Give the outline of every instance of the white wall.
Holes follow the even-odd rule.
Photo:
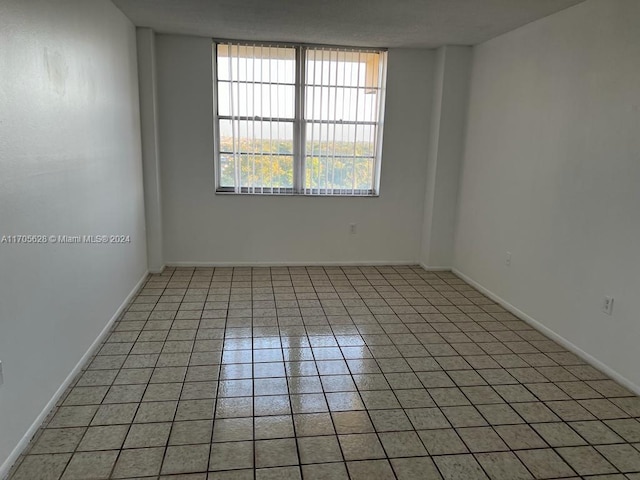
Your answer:
[[[470,104],[455,247],[455,267],[465,274],[606,365],[640,389],[640,295],[640,27],[640,3],[636,0],[591,0],[480,45],[474,49]],[[601,310],[604,295],[615,296],[614,316],[606,316]],[[511,268],[504,265],[507,250],[513,253]]]
[[[0,465],[7,460],[19,441],[146,271],[146,261],[136,65],[135,30],[129,21],[107,0],[79,0],[56,2],[45,0],[5,0],[0,3],[0,234],[120,234],[131,235],[131,245],[0,245],[0,356],[4,369],[4,383],[0,388]],[[0,466],[0,476],[8,465]]]
[[[425,203],[420,259],[421,264],[430,268],[451,268],[453,261],[453,247],[460,173],[462,160],[468,100],[469,81],[472,49],[467,46],[444,46],[437,49],[432,111],[426,176]]]
[[[153,273],[161,273],[164,267],[163,253],[162,204],[160,185],[160,164],[158,130],[158,107],[156,75],[155,32],[149,28],[136,28],[136,37],[140,106],[143,174],[147,255],[149,271]]]
[[[419,255],[423,208],[430,110],[434,53],[428,50],[393,50],[389,52],[387,97],[380,198],[338,198],[214,195],[211,39],[170,35],[157,35],[157,60],[164,244],[164,255],[166,263],[246,263],[415,262]],[[357,223],[357,235],[349,235],[349,223]]]

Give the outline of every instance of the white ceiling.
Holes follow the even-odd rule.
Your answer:
[[[221,39],[256,40],[381,47],[437,47],[445,44],[472,45],[482,42],[535,20],[576,4],[584,0],[111,0],[138,26],[151,27],[161,33],[176,33],[215,37]]]

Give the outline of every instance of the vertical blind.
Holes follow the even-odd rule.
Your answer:
[[[336,193],[351,194],[367,194],[373,190],[376,173],[376,153],[381,90],[380,81],[380,53],[322,48],[310,48],[305,50],[305,110],[306,136],[305,189],[311,193],[326,194]]]
[[[231,187],[238,193],[293,193],[293,182],[295,103],[296,53],[294,48],[263,45],[219,44],[217,54],[218,92],[218,122],[220,187]]]
[[[217,98],[218,190],[240,193],[297,193],[317,195],[369,195],[377,193],[383,116],[386,53],[379,51],[326,47],[288,46],[263,44],[219,43],[216,50]]]

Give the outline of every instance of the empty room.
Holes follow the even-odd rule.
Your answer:
[[[501,480],[568,479],[640,480],[640,0],[0,0],[0,480]]]

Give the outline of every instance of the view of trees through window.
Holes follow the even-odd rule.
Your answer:
[[[267,193],[289,192],[319,194],[372,194],[375,189],[380,130],[379,118],[383,96],[383,52],[328,49],[324,48],[218,44],[217,49],[218,178],[219,188],[240,192]],[[305,58],[302,67],[295,58]]]
[[[230,153],[220,153],[220,185],[225,186],[234,186],[238,180],[241,185],[280,188],[293,188],[294,166],[292,151],[292,142],[284,140],[270,141],[242,138],[236,141],[240,153],[235,156]],[[305,189],[357,189],[361,190],[370,189],[374,165],[373,153],[370,145],[363,142],[356,143],[356,157],[354,157],[354,144],[350,142],[333,142],[328,148],[317,141],[316,144],[307,143],[307,151],[316,151],[315,156],[307,155],[304,167]],[[220,137],[220,149],[226,151],[232,151],[234,144],[233,137]]]

